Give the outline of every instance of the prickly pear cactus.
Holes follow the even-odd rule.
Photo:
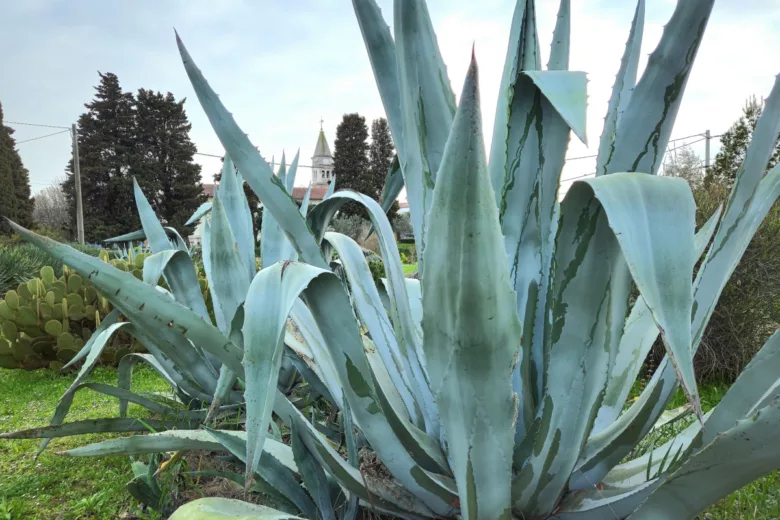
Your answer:
[[[40,277],[21,284],[15,289],[8,291],[0,301],[0,368],[12,369],[19,368],[30,370],[46,367],[57,370],[74,357],[90,338],[100,322],[113,309],[107,299],[99,295],[91,283],[64,265],[63,274],[58,279],[52,266],[44,266],[40,271]],[[114,337],[110,346],[103,351],[101,362],[115,366],[123,356],[131,352],[145,352],[144,346],[128,335],[119,333]],[[129,258],[111,258],[109,251],[101,251],[99,257],[104,261],[123,271],[131,273],[139,279],[143,279],[143,267],[146,254],[138,253]],[[200,279],[200,286],[210,312],[213,312],[208,286],[205,279]],[[166,287],[165,281],[161,281],[161,286]]]

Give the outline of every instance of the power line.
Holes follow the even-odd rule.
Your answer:
[[[18,145],[29,142],[38,140],[68,132],[71,130],[62,130],[60,131],[45,135],[16,142],[16,145]]]
[[[5,124],[9,124],[20,125],[40,127],[49,128],[53,128],[64,129],[69,131],[70,129],[69,127],[53,125],[49,125],[30,123],[22,122],[8,121],[4,121]]]

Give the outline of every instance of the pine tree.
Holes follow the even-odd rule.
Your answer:
[[[378,199],[381,192],[381,185],[378,193],[374,190],[369,169],[368,148],[368,131],[364,117],[356,113],[344,115],[341,123],[337,126],[333,157],[334,163],[334,171],[339,189],[347,189],[354,190],[372,197]],[[366,213],[358,203],[346,203],[340,211],[341,216],[359,215],[365,217]]]
[[[135,176],[159,218],[167,225],[175,228],[183,235],[189,234],[194,228],[184,229],[184,223],[205,199],[201,177],[201,167],[192,160],[197,148],[188,136],[191,127],[184,109],[184,99],[178,102],[170,92],[165,95],[141,88],[135,98],[136,134],[137,152],[130,173]]]
[[[369,168],[371,191],[363,192],[382,203],[381,196],[387,174],[395,155],[395,151],[388,123],[385,118],[379,118],[372,121],[371,132],[371,143],[369,149]],[[393,205],[388,213],[388,217],[392,220],[398,210],[398,205],[395,201]]]
[[[100,73],[100,83],[96,88],[95,98],[84,106],[88,109],[78,120],[78,137],[85,238],[87,242],[99,242],[107,238],[140,228],[140,221],[135,208],[132,186],[132,180],[128,174],[135,160],[133,156],[136,150],[134,106],[133,94],[122,91],[117,76],[112,73]],[[73,176],[73,163],[72,158],[68,166],[63,187],[72,211],[71,226],[75,231],[75,188]]]
[[[29,172],[24,168],[21,158],[16,149],[16,143],[13,137],[14,129],[3,125],[3,116],[2,107],[0,104],[0,185],[4,188],[0,189],[0,215],[7,217],[26,227],[32,227],[32,211],[34,202],[30,195]],[[0,232],[9,233],[10,229],[4,221],[0,223]]]
[[[742,116],[721,136],[721,148],[716,156],[713,164],[708,173],[714,178],[730,184],[735,180],[737,171],[744,161],[745,154],[764,104],[754,96],[746,100]],[[771,159],[766,170],[771,169],[780,160],[780,139],[778,139]]]

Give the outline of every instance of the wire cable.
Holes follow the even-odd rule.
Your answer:
[[[71,130],[71,128],[69,127],[53,125],[47,125],[31,123],[20,122],[10,121],[4,121],[4,124],[9,124],[20,125],[40,127],[49,128],[55,128],[60,129]]]
[[[70,129],[66,129],[68,130],[63,130],[49,134],[28,139],[16,142],[16,145],[18,145],[29,142],[34,141],[61,134],[68,132],[70,132]]]

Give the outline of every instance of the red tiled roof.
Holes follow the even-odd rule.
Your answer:
[[[328,188],[327,186],[312,186],[310,198],[311,201],[321,201],[325,196],[327,192]],[[293,198],[299,201],[303,200],[308,189],[308,187],[293,187]]]
[[[399,204],[399,208],[401,209],[410,207],[407,201],[400,201]]]
[[[214,195],[215,190],[216,186],[215,184],[203,184],[203,192],[208,198],[212,198]]]

